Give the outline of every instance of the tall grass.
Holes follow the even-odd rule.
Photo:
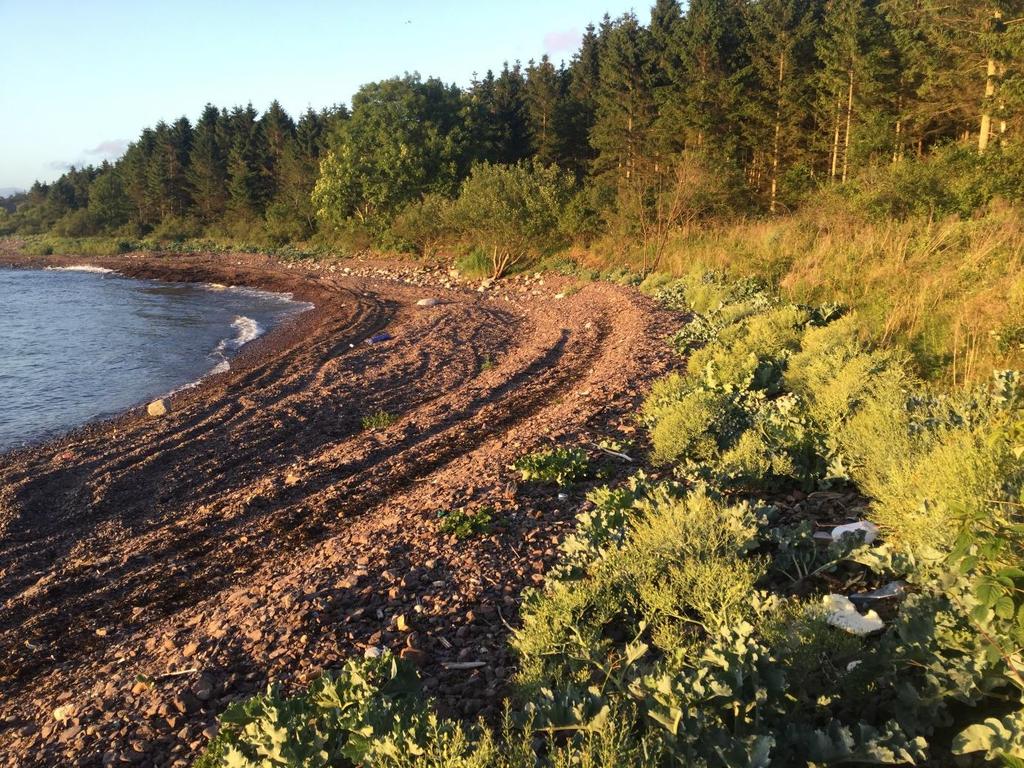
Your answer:
[[[921,376],[959,387],[986,377],[992,370],[1024,365],[1024,210],[1006,205],[991,205],[984,216],[973,219],[929,218],[877,221],[834,205],[777,219],[749,220],[679,231],[668,243],[661,268],[675,277],[718,269],[733,277],[756,277],[780,292],[787,301],[812,304],[835,300],[857,310],[863,336],[891,346],[905,346],[913,352]],[[598,246],[591,258],[605,266],[632,259],[629,248],[606,242]]]

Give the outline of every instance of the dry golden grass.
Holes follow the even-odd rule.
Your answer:
[[[661,269],[675,275],[719,269],[733,276],[752,276],[766,281],[790,301],[805,303],[839,302],[857,310],[864,336],[883,344],[901,344],[912,350],[923,376],[952,385],[964,385],[987,375],[994,369],[1024,366],[1024,211],[1006,205],[994,207],[977,219],[910,220],[878,222],[840,210],[808,210],[786,218],[746,221],[677,232],[669,242]],[[607,242],[598,245],[590,263],[620,264],[630,253]]]

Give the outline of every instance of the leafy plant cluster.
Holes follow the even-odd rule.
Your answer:
[[[567,487],[590,476],[591,472],[590,461],[586,452],[579,448],[556,447],[552,449],[540,451],[525,455],[516,460],[512,467],[521,474],[523,481],[552,484],[561,487]]]
[[[463,508],[447,511],[437,513],[441,521],[439,528],[441,532],[453,535],[460,540],[464,540],[478,534],[490,531],[494,521],[495,511],[492,506],[484,506],[474,510],[467,510]]]
[[[397,416],[382,410],[378,410],[371,414],[364,416],[361,421],[362,428],[365,430],[383,430],[395,423]]]

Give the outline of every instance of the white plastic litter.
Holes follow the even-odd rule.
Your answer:
[[[868,521],[858,521],[858,522],[836,526],[832,531],[831,535],[833,540],[837,541],[841,539],[844,534],[851,533],[863,532],[863,539],[865,544],[871,544],[878,536],[880,529],[874,524]]]
[[[884,629],[884,623],[875,611],[870,610],[865,614],[860,614],[854,605],[845,595],[831,594],[825,598],[826,605],[830,610],[826,620],[830,625],[856,635],[863,636]]]
[[[893,581],[882,586],[874,590],[850,595],[850,599],[855,603],[863,601],[865,602],[879,600],[898,598],[904,596],[906,589],[906,584],[902,581]]]

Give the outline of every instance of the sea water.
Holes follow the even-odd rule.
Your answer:
[[[227,286],[130,279],[107,270],[84,266],[42,270],[0,269],[0,452],[55,436],[94,419],[107,417],[195,383],[205,376],[227,370],[240,349],[287,318],[311,307],[289,295]]]

